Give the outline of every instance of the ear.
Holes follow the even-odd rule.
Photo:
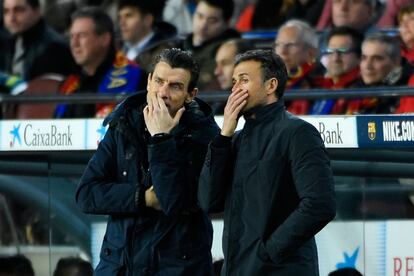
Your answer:
[[[276,78],[272,78],[267,81],[266,90],[267,95],[276,94],[276,90],[278,86],[278,80]]]
[[[186,97],[185,99],[185,103],[190,103],[196,96],[198,92],[198,89],[196,88],[195,87],[192,91],[188,92]]]

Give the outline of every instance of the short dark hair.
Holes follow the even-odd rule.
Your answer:
[[[151,74],[153,73],[156,65],[160,62],[165,62],[173,68],[181,68],[190,71],[190,80],[188,88],[188,92],[190,92],[196,87],[198,80],[200,72],[200,68],[198,63],[194,59],[191,53],[177,48],[168,48],[170,49],[165,49],[160,52],[155,58],[153,62],[151,70]]]
[[[120,10],[123,8],[128,7],[132,7],[136,8],[143,14],[150,14],[154,16],[154,18],[158,20],[162,18],[162,16],[166,1],[164,0],[119,0],[118,3],[118,10]]]
[[[262,75],[263,82],[268,80],[275,77],[278,81],[278,86],[276,90],[276,95],[280,100],[283,96],[287,80],[287,70],[285,65],[281,57],[271,50],[265,50],[259,49],[257,50],[251,50],[244,53],[240,54],[235,57],[235,66],[242,62],[249,61],[256,61],[261,63],[261,67]]]
[[[101,35],[105,33],[110,33],[111,37],[111,45],[115,45],[115,34],[113,21],[110,17],[105,11],[98,7],[88,6],[79,9],[73,13],[71,17],[72,23],[77,19],[82,18],[89,18],[93,21],[95,26],[94,28],[96,34]]]
[[[328,40],[327,38],[328,44],[330,39],[334,36],[347,36],[351,37],[353,45],[354,51],[357,55],[359,58],[361,55],[361,46],[364,39],[364,34],[357,30],[351,27],[347,26],[342,26],[338,27],[334,27],[329,31],[328,36]]]
[[[34,276],[34,271],[30,260],[24,256],[22,255],[16,255],[14,256],[0,257],[0,272],[6,273],[11,275],[30,276]]]
[[[39,9],[40,7],[40,1],[38,0],[26,0],[27,4],[31,6],[32,9]]]
[[[198,2],[204,2],[211,6],[213,6],[222,10],[223,17],[225,21],[229,21],[231,18],[233,14],[234,8],[234,4],[233,0],[202,0]]]
[[[414,4],[409,4],[400,8],[397,15],[398,24],[400,24],[403,16],[409,14],[414,13]]]
[[[80,258],[74,257],[67,257],[65,258],[61,258],[58,262],[54,271],[53,276],[67,276],[71,275],[88,276],[92,276],[93,274],[93,270],[92,265],[88,262]],[[73,274],[76,272],[78,274]]]

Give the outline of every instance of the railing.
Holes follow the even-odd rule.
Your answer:
[[[414,87],[400,86],[402,87],[385,87],[365,88],[343,89],[332,90],[330,89],[307,89],[287,90],[284,94],[283,98],[286,100],[305,99],[347,98],[384,97],[414,96]],[[102,102],[117,102],[122,100],[130,94],[111,94],[107,93],[103,94],[95,93],[77,93],[79,94],[65,95],[14,95],[0,94],[0,104],[13,104],[28,103],[32,104],[51,103],[61,103],[82,104]],[[199,92],[198,97],[209,103],[216,102],[222,102],[226,101],[229,94],[229,91],[213,91],[205,92]]]

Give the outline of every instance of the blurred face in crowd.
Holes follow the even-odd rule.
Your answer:
[[[3,15],[4,25],[7,30],[12,34],[19,34],[29,29],[38,22],[41,16],[40,8],[33,9],[25,0],[3,0]]]
[[[225,43],[221,45],[216,54],[216,67],[214,72],[217,79],[219,83],[221,89],[225,90],[231,88],[232,84],[232,78],[234,67],[234,59],[237,51],[235,43]]]
[[[277,101],[275,93],[277,86],[277,81],[275,78],[265,81],[263,81],[262,71],[260,62],[252,60],[247,61],[241,62],[235,66],[233,76],[233,84],[232,91],[239,89],[246,90],[248,94],[247,100],[246,104],[241,111],[241,115],[242,114],[254,107],[259,106],[264,106],[271,103]]]
[[[135,7],[125,6],[119,10],[118,15],[120,29],[123,40],[130,43],[134,44],[140,42],[145,36],[151,32],[152,24],[153,20],[153,16],[149,14],[142,14],[139,9]]]
[[[95,30],[95,25],[93,20],[85,17],[86,18],[78,18],[73,21],[70,30],[70,41],[71,51],[76,63],[82,67],[89,75],[93,75],[97,67],[103,62],[110,47],[111,39],[110,33],[97,34]]]
[[[204,1],[200,1],[197,5],[193,18],[193,45],[197,46],[210,39],[218,36],[226,30],[228,26],[226,21],[224,20],[222,10],[213,6],[211,6]]]
[[[349,26],[359,30],[366,28],[370,22],[374,12],[374,8],[369,2],[369,0],[332,0],[332,15],[333,25],[337,27],[342,26]]]
[[[387,47],[385,44],[375,41],[365,41],[362,46],[362,53],[360,65],[361,72],[361,76],[365,84],[373,84],[381,82],[398,64],[387,54]]]
[[[160,61],[155,67],[153,73],[148,76],[147,90],[149,94],[155,94],[165,102],[171,116],[174,117],[179,109],[184,106],[184,102],[190,102],[194,98],[197,93],[197,88],[192,91],[188,91],[191,75],[190,71],[182,68],[172,68],[167,62]]]
[[[356,53],[353,44],[352,37],[345,35],[335,35],[330,38],[326,51],[327,61],[327,71],[328,75],[334,79],[339,77],[349,72],[355,68],[359,66],[360,59]]]
[[[276,38],[275,43],[275,51],[283,60],[288,70],[295,68],[308,61],[310,61],[313,59],[312,52],[309,47],[304,44],[299,36],[300,35],[298,29],[295,27],[291,26],[289,27],[284,27],[280,29]]]
[[[414,13],[407,13],[403,15],[402,16],[399,22],[399,29],[400,35],[404,43],[409,49],[413,48],[414,44]]]

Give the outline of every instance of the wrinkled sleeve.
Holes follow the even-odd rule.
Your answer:
[[[144,208],[144,191],[140,191],[139,187],[143,185],[129,182],[125,177],[125,182],[119,181],[117,175],[118,168],[119,164],[117,162],[118,158],[116,134],[112,128],[109,128],[103,140],[100,142],[97,150],[89,162],[80,180],[76,193],[76,201],[79,207],[86,213],[111,215],[116,214],[134,214],[138,212],[140,208]]]
[[[231,151],[231,138],[220,135],[217,135],[215,139],[210,143],[201,173],[198,194],[198,200],[203,210],[209,213],[216,213],[224,211],[224,205],[227,191],[231,181],[231,174],[232,170],[231,166],[232,162]]]

